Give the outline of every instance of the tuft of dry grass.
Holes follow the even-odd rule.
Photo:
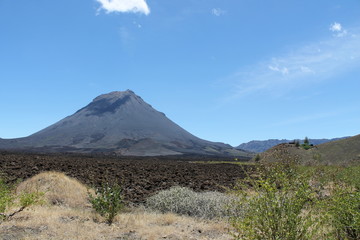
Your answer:
[[[74,208],[79,207],[90,206],[88,199],[88,188],[75,179],[71,178],[67,176],[63,173],[55,172],[44,172],[26,180],[18,185],[16,189],[16,193],[27,192],[42,192],[45,194],[44,197],[47,202],[52,205],[61,205]]]

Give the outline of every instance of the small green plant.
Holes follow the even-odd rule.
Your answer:
[[[10,187],[5,183],[3,179],[0,179],[0,218],[4,218],[6,216],[3,214],[8,207],[12,204],[14,197],[12,196]]]
[[[109,225],[112,224],[115,217],[124,207],[122,193],[122,188],[117,184],[109,185],[111,184],[107,183],[100,186],[102,187],[96,188],[95,195],[94,197],[90,192],[89,194],[89,198],[93,208],[102,216],[105,218]]]
[[[234,227],[235,231],[234,235],[235,239],[253,240],[274,239],[301,240],[310,239],[315,233],[317,229],[316,221],[313,216],[309,218],[312,209],[311,206],[315,200],[313,191],[309,185],[308,176],[299,173],[293,164],[283,163],[279,163],[269,166],[264,166],[257,171],[261,174],[256,179],[249,177],[244,181],[239,183],[235,191],[238,197],[234,204],[243,209],[243,214],[239,216],[230,217],[230,224]]]
[[[314,153],[313,156],[313,161],[314,159],[317,163],[321,163],[320,162],[322,158],[321,154],[319,153]]]
[[[10,186],[5,183],[3,179],[0,179],[0,219],[3,220],[13,216],[18,213],[22,211],[27,207],[31,205],[37,204],[41,204],[42,202],[41,198],[44,194],[40,192],[32,193],[22,193],[19,195],[15,195],[12,190],[13,190]],[[11,206],[17,206],[20,208],[19,209],[10,213],[5,213]]]
[[[29,193],[22,193],[19,198],[20,204],[21,207],[23,208],[27,207],[31,205],[39,204],[43,204],[44,202],[42,199],[42,198],[44,195],[44,193],[42,192],[33,192]]]

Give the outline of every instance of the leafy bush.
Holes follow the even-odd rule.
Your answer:
[[[228,215],[228,211],[226,207],[230,204],[232,197],[218,192],[207,192],[197,193],[190,189],[185,187],[176,186],[167,190],[161,191],[155,195],[147,199],[146,205],[149,209],[158,211],[162,213],[170,212],[175,213],[180,215],[184,215],[208,219],[211,219],[219,217],[224,217]]]
[[[113,220],[118,213],[122,210],[124,206],[123,202],[122,191],[121,187],[117,184],[111,185],[107,183],[100,186],[102,187],[97,188],[95,192],[95,197],[90,192],[89,195],[90,201],[92,205],[96,212],[98,212],[101,216],[105,217],[109,225],[113,224]]]
[[[316,232],[318,222],[315,215],[310,216],[312,210],[311,205],[315,202],[314,193],[309,184],[309,178],[304,174],[300,174],[292,163],[278,163],[277,165],[265,166],[257,171],[261,174],[256,179],[248,177],[245,181],[239,183],[235,190],[238,197],[234,204],[243,209],[243,214],[240,216],[234,216],[230,218],[230,222],[236,231],[233,234],[236,239],[262,240],[265,239],[282,239],[293,240],[310,239]]]
[[[341,239],[356,240],[360,239],[360,192],[352,189],[348,187],[343,186],[341,187],[337,187],[334,192],[329,204],[328,205],[333,227],[335,232],[336,239]]]

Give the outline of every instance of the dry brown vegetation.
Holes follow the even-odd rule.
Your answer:
[[[155,213],[139,208],[132,208],[118,215],[115,219],[114,223],[110,226],[106,223],[104,219],[94,212],[88,203],[87,196],[87,188],[76,180],[68,177],[61,173],[51,172],[46,172],[35,176],[21,183],[16,189],[17,193],[25,191],[35,191],[44,192],[45,204],[30,207],[12,217],[0,224],[0,239],[98,239],[197,239],[231,239],[227,229],[227,224],[219,221],[207,221],[168,213],[164,214]]]

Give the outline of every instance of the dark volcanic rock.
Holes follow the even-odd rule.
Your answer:
[[[71,177],[75,178],[90,187],[94,187],[101,186],[104,182],[113,183],[117,183],[121,185],[123,189],[123,193],[126,201],[137,203],[144,202],[146,198],[162,190],[168,189],[173,186],[179,186],[188,187],[198,192],[203,191],[217,191],[224,192],[233,187],[238,179],[243,179],[246,175],[244,170],[251,170],[251,166],[226,163],[216,163],[212,164],[196,163],[192,161],[228,161],[229,158],[214,156],[166,156],[150,157],[128,156],[112,156],[60,153],[55,154],[13,153],[0,151],[0,168],[7,183],[15,183],[20,179],[24,180],[45,171],[53,171],[62,172]]]
[[[232,154],[238,156],[248,156],[249,154],[245,152],[237,150],[226,144],[206,141],[198,138],[186,131],[166,117],[163,113],[157,111],[144,101],[141,97],[137,96],[134,92],[128,90],[121,92],[112,92],[108,94],[101,95],[96,98],[89,104],[72,115],[26,138],[0,141],[0,148],[7,149],[35,149],[44,151],[59,152],[69,151],[74,152],[111,152],[122,155],[159,155],[194,154],[214,154],[227,155]]]

